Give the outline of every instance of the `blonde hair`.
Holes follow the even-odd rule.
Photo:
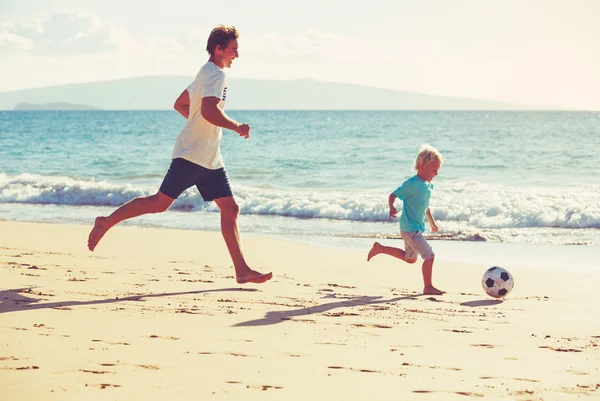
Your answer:
[[[239,34],[237,30],[234,26],[230,25],[217,25],[211,32],[207,41],[207,45],[206,50],[211,55],[213,54],[217,46],[220,46],[223,50],[227,47],[230,41],[239,38]]]
[[[440,165],[443,163],[443,159],[439,151],[435,148],[428,144],[423,144],[420,149],[419,153],[415,161],[414,168],[418,171],[430,163],[435,160],[439,161]]]

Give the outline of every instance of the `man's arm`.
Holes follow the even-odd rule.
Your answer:
[[[438,231],[438,228],[431,213],[429,207],[426,212],[426,216],[430,225],[432,232],[434,232],[434,233]]]
[[[201,111],[202,117],[212,124],[217,126],[237,132],[241,136],[248,138],[250,134],[250,126],[247,124],[242,124],[228,117],[218,105],[221,100],[216,97],[203,97],[202,102]]]
[[[189,116],[189,110],[190,102],[189,93],[186,88],[182,93],[181,93],[177,99],[174,104],[174,109],[180,113],[183,117],[187,119]]]

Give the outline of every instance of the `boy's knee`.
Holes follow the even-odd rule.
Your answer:
[[[417,262],[417,258],[412,258],[410,259],[406,259],[406,262],[412,264],[416,263]]]

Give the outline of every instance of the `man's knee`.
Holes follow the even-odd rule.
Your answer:
[[[155,213],[159,213],[167,211],[175,200],[159,192],[156,194],[151,196],[150,199],[152,206],[152,211]]]
[[[238,217],[240,210],[239,206],[233,198],[229,200],[228,201],[219,203],[220,211],[221,209],[221,214],[224,218],[231,219],[235,219]]]

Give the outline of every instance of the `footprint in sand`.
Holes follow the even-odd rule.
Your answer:
[[[508,394],[510,396],[530,396],[534,394],[534,391],[530,390],[518,390],[514,391],[509,391]]]
[[[457,329],[443,329],[441,330],[455,333],[469,333],[467,334],[473,333],[472,331]]]
[[[93,339],[92,342],[102,342],[111,345],[131,345],[130,343],[122,342],[108,342],[103,340]]]
[[[198,354],[203,355],[218,355],[216,354],[224,355],[228,355],[238,357],[253,357],[255,356],[240,353],[228,352],[219,353],[217,352],[198,352]]]
[[[175,340],[179,340],[181,338],[173,337],[167,337],[155,335],[150,335],[149,338],[154,339],[158,338],[159,339]]]
[[[28,366],[18,367],[14,368],[0,367],[0,370],[35,370],[39,369],[39,367],[34,365],[35,366]]]
[[[133,366],[149,370],[160,370],[160,367],[155,365],[144,364],[140,364],[138,365],[130,365],[128,366]],[[102,374],[114,373],[115,372],[101,371],[89,370],[85,370],[81,369],[81,371],[83,371],[87,373]],[[118,365],[123,366],[128,364],[103,363],[100,364],[100,366],[109,367],[113,367]]]
[[[94,370],[80,369],[79,371],[86,373],[97,374],[115,374],[115,372],[104,371]]]
[[[150,365],[144,364],[142,365],[136,365],[134,366],[149,370],[160,370],[160,367],[154,365]]]
[[[88,281],[87,277],[82,279],[73,277],[74,278],[70,278],[66,281],[75,282],[83,282]]]
[[[353,316],[359,316],[359,314],[355,313],[349,313],[345,312],[341,311],[343,312],[335,312],[327,313],[323,313],[323,316],[334,317]]]
[[[441,369],[455,371],[462,371],[462,369],[460,368],[447,367],[443,367],[435,365],[425,365],[413,364],[406,362],[405,362],[401,364],[403,365],[401,366],[410,366],[422,368],[437,369]]]
[[[338,366],[328,366],[329,369],[340,370],[346,370],[355,372],[372,373],[384,373],[379,371],[374,370],[366,369],[353,368]]]
[[[213,283],[215,282],[211,280],[195,279],[182,279],[179,281],[186,282],[190,282],[195,283],[199,282],[204,283]]]
[[[114,387],[116,388],[121,387],[121,385],[111,384],[105,383],[101,383],[103,384],[87,384],[84,386],[89,387],[87,386],[94,387],[98,387],[101,389],[105,389],[110,387]]]
[[[250,389],[254,389],[264,391],[271,389],[282,389],[284,388],[280,386],[268,385],[251,385],[245,384],[241,382],[235,381],[226,381],[226,383],[230,384],[239,385],[243,385],[247,388]]]
[[[349,326],[358,327],[367,327],[378,328],[389,329],[393,328],[393,326],[377,324],[368,325],[364,324],[352,324]]]
[[[350,286],[340,285],[333,283],[326,284],[331,287],[342,288],[349,289],[353,289],[358,288],[354,286]]]
[[[585,372],[577,371],[569,369],[565,371],[573,374],[576,375],[587,375],[591,374],[589,372]]]
[[[175,311],[175,313],[190,314],[199,314],[206,313],[197,308],[192,308],[190,309],[179,309]]]
[[[485,380],[492,379],[500,379],[507,380],[505,379],[534,383],[539,383],[539,380],[522,378],[501,377],[491,376],[482,376],[478,378],[481,379]]]
[[[448,393],[454,394],[479,398],[481,398],[485,396],[482,394],[470,392],[462,392],[458,391],[454,392],[450,391],[445,392]],[[443,392],[441,391],[419,390],[413,390],[413,393],[419,393],[421,394],[428,393]]]
[[[579,349],[569,348],[565,348],[546,346],[539,346],[539,348],[548,349],[559,352],[574,352],[578,353],[579,352],[583,352],[583,351]]]

